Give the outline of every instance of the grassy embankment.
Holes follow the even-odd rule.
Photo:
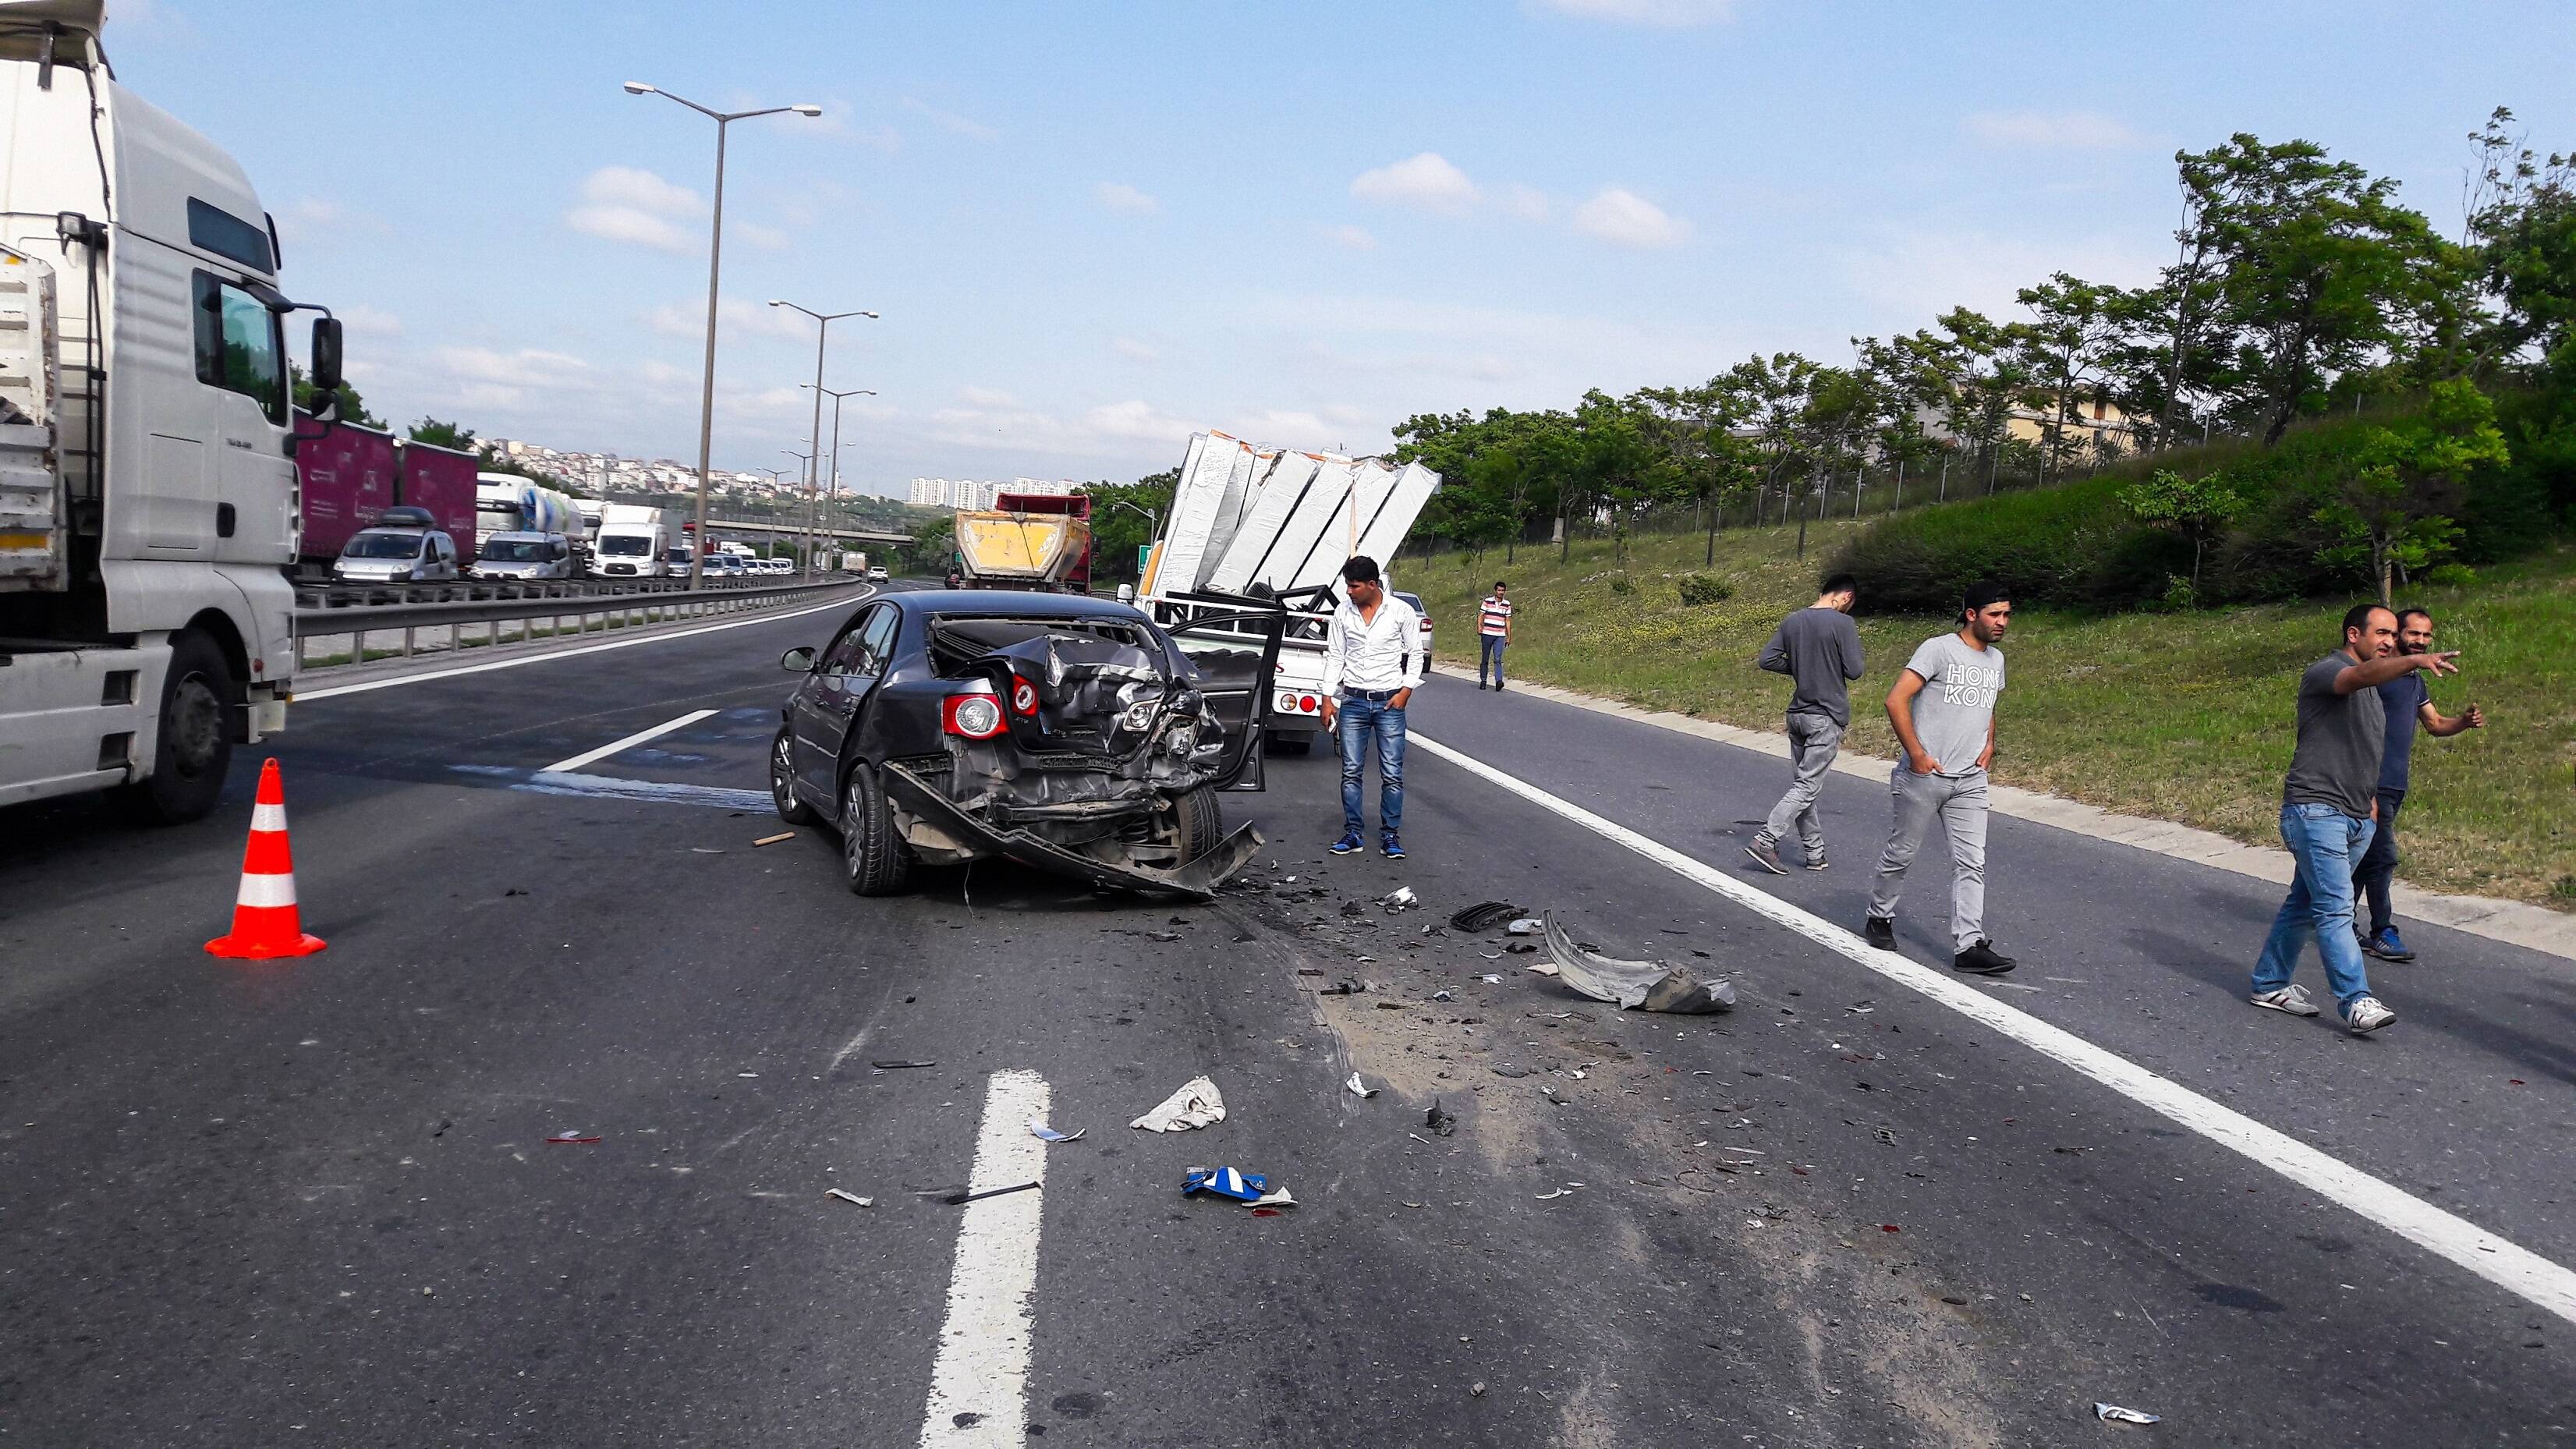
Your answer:
[[[2293,605],[2111,615],[2022,607],[2004,646],[2010,662],[1995,775],[2002,781],[2276,846],[2279,791],[2293,741],[2294,689],[2299,670],[2334,646],[2343,602],[2315,600]],[[1563,565],[1552,546],[1525,548],[1506,566],[1501,551],[1400,562],[1401,587],[1420,592],[1436,616],[1442,659],[1474,664],[1475,602],[1495,577],[1508,578],[1518,610],[1510,663],[1515,675],[1630,703],[1776,731],[1788,683],[1751,665],[1782,612],[1811,602],[1818,569],[1856,525],[1811,525],[1805,561],[1793,557],[1794,528],[1723,532],[1714,567],[1703,570],[1699,536],[1634,539],[1622,594],[1609,540],[1578,541]],[[2438,647],[2463,650],[2461,676],[2433,682],[2436,707],[2455,714],[2473,700],[2487,711],[2488,727],[2448,740],[2419,740],[2404,825],[2402,878],[2427,888],[2576,907],[2576,547],[2562,545],[2511,564],[2487,567],[2473,587],[2406,591],[2438,617]],[[1852,749],[1892,758],[1895,744],[1879,702],[1916,643],[1944,626],[1938,617],[1863,614],[1868,674],[1856,686]],[[1727,602],[1694,608],[1679,603],[1677,579],[1704,570],[1734,587]]]

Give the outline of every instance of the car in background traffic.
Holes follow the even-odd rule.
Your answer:
[[[569,539],[563,534],[513,531],[496,533],[486,538],[472,569],[477,579],[535,581],[569,580],[578,576],[578,565]]]
[[[1422,665],[1422,673],[1427,679],[1434,640],[1434,628],[1432,616],[1419,594],[1397,591],[1393,596],[1414,609],[1419,617],[1419,643]]]
[[[703,561],[702,577],[708,581],[729,581],[741,579],[746,573],[740,556],[722,552],[710,552]]]
[[[867,571],[867,579],[872,582],[883,582],[888,580],[889,576],[888,570],[882,566],[871,566]]]
[[[393,507],[382,510],[374,524],[351,535],[332,565],[333,579],[343,583],[395,583],[451,581],[459,577],[459,554],[450,534],[433,526],[431,515],[423,508]]]
[[[1249,824],[1226,831],[1218,792],[1261,789],[1260,704],[1267,694],[1286,612],[1276,601],[1208,595],[1206,617],[1175,635],[1132,606],[1076,595],[990,591],[885,594],[854,611],[825,647],[788,650],[781,666],[803,676],[783,707],[769,762],[774,804],[790,824],[830,823],[842,834],[844,879],[856,894],[900,893],[917,867],[1001,857],[1106,887],[1205,899],[1263,843]]]

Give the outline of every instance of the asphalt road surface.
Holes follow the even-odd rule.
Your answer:
[[[1324,856],[1339,814],[1327,758],[1273,760],[1266,794],[1225,797],[1271,844],[1218,904],[1174,909],[1005,868],[933,871],[908,899],[849,896],[824,830],[770,846],[763,765],[791,645],[823,642],[839,609],[299,703],[280,741],[304,920],[330,950],[283,964],[218,961],[258,759],[244,757],[215,820],[141,834],[86,801],[0,813],[0,1443],[71,1445],[2059,1445],[2134,1434],[2199,1445],[2560,1445],[2576,1441],[2576,969],[2564,961],[2410,924],[2418,964],[2372,968],[2400,1023],[2370,1041],[2245,1006],[2242,981],[2278,895],[2264,884],[2001,817],[1992,824],[1990,928],[2021,971],[1970,983],[1947,972],[1945,862],[1928,846],[1900,922],[1907,967],[1853,941],[1887,808],[1868,782],[1827,777],[1830,872],[1754,876],[1739,849],[1786,777],[1767,757],[1443,678],[1416,702],[1404,862]],[[1494,898],[1557,912],[1604,951],[1731,973],[1740,1006],[1717,1018],[1620,1013],[1530,972],[1509,936],[1425,929]],[[1225,1122],[1165,1137],[1126,1124],[1202,1072],[1223,1091]],[[1189,1167],[1265,1172],[1298,1202],[1271,1215],[1178,1191]],[[2097,1401],[2163,1415],[2152,1430],[2097,1422]],[[1373,902],[1401,884],[1427,907],[1389,916]],[[941,1192],[1043,1183],[960,1207]],[[1030,1116],[1081,1139],[1043,1145]]]

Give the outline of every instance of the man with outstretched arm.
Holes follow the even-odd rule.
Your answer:
[[[2395,928],[2390,887],[2397,862],[2395,825],[2409,785],[2412,746],[2418,730],[2441,739],[2483,726],[2483,712],[2473,703],[2461,716],[2445,716],[2433,705],[2421,675],[2412,671],[2377,686],[2376,692],[2385,709],[2386,735],[2376,791],[2376,827],[2372,840],[2355,865],[2354,884],[2368,904],[2370,921],[2358,934],[2363,952],[2389,962],[2410,962],[2416,957]],[[2409,656],[2429,652],[2435,631],[2432,616],[2420,607],[2398,611],[2398,651]]]
[[[1863,934],[1871,946],[1895,950],[1893,919],[1906,869],[1937,816],[1947,836],[1953,865],[1952,920],[1955,970],[1993,976],[2013,970],[2016,961],[1995,951],[1983,928],[1985,850],[1989,807],[1988,773],[1995,747],[1994,709],[2005,683],[2004,656],[1996,646],[2007,630],[2012,607],[2008,589],[1983,581],[1966,590],[1957,632],[1935,636],[1919,646],[1887,696],[1885,708],[1903,751],[1891,774],[1894,823],[1871,893]]]
[[[1847,573],[1825,578],[1815,603],[1784,618],[1756,660],[1759,669],[1790,675],[1796,684],[1785,717],[1793,767],[1791,784],[1745,851],[1760,867],[1780,875],[1788,872],[1776,846],[1794,829],[1799,836],[1808,870],[1822,871],[1828,866],[1816,800],[1849,723],[1848,683],[1860,678],[1864,669],[1861,640],[1850,616],[1856,600],[1856,580]]]
[[[1350,854],[1364,848],[1363,779],[1373,744],[1380,780],[1381,850],[1390,859],[1406,858],[1400,837],[1407,705],[1427,666],[1420,643],[1420,616],[1411,606],[1385,592],[1377,564],[1365,556],[1348,559],[1342,570],[1347,598],[1334,612],[1328,625],[1322,712],[1325,728],[1334,732],[1339,748],[1345,833],[1331,848],[1334,854]]]
[[[2366,1035],[2394,1022],[2397,1015],[2372,995],[2352,921],[2353,867],[2375,836],[2376,790],[2385,748],[2386,712],[2376,687],[2420,669],[2436,675],[2456,673],[2455,653],[2400,654],[2395,614],[2385,606],[2364,603],[2344,615],[2342,646],[2307,667],[2297,689],[2295,750],[2285,781],[2279,828],[2295,864],[2293,880],[2255,966],[2249,999],[2254,1006],[2298,1016],[2316,1016],[2321,1010],[2292,978],[2306,940],[2316,940],[2342,1024],[2355,1035]]]

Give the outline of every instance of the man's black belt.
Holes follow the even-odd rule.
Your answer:
[[[1384,703],[1390,700],[1395,693],[1401,692],[1401,689],[1381,690],[1358,690],[1345,687],[1342,692],[1342,698],[1362,700],[1375,703]]]

